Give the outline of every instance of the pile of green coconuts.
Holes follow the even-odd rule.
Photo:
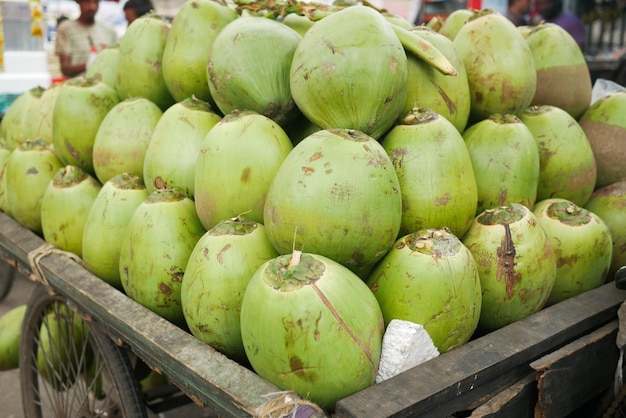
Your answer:
[[[385,328],[393,318],[422,324],[440,353],[605,283],[626,260],[626,90],[614,92],[591,104],[592,82],[582,53],[568,33],[552,23],[517,28],[495,10],[458,10],[438,27],[416,26],[367,4],[261,3],[187,0],[171,21],[153,12],[133,22],[119,43],[102,51],[84,76],[23,93],[8,109],[1,124],[0,209],[56,247],[82,257],[86,269],[131,298],[283,389],[293,390],[331,412],[338,400],[374,384]]]

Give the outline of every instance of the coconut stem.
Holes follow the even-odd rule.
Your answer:
[[[298,250],[294,250],[292,254],[292,257],[288,265],[288,267],[291,267],[299,265],[301,259],[302,253],[302,252]]]

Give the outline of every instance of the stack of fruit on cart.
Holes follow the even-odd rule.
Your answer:
[[[626,259],[626,91],[616,91],[591,104],[592,82],[582,53],[567,32],[553,24],[517,28],[498,12],[463,10],[450,16],[438,29],[418,27],[366,4],[323,5],[293,1],[226,5],[209,0],[187,0],[171,22],[155,13],[133,21],[119,44],[102,51],[85,76],[24,93],[13,103],[2,121],[0,209],[52,245],[82,258],[85,268],[131,298],[280,387],[294,391],[331,412],[338,400],[373,384],[379,368],[385,329],[394,318],[422,326],[440,353],[605,283]]]

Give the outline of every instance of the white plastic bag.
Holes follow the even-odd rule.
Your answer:
[[[598,100],[607,95],[616,91],[622,90],[626,89],[626,87],[622,86],[619,84],[610,80],[599,78],[595,80],[592,90],[591,104],[595,103]]]

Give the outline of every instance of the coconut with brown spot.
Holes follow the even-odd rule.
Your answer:
[[[170,106],[176,102],[169,91],[163,76],[163,56],[166,42],[171,26],[167,18],[156,13],[149,13],[135,20],[128,28],[119,45],[117,77],[115,87],[121,99],[133,97],[143,97],[152,101],[164,111]]]
[[[482,332],[489,332],[521,319],[542,309],[545,305],[552,290],[556,278],[557,260],[554,251],[546,234],[530,209],[522,205],[515,203],[485,210],[477,217],[462,241],[471,252],[476,262],[481,283],[482,295],[482,306],[478,329]]]
[[[143,177],[148,193],[154,191],[157,178],[164,182],[168,188],[180,188],[189,198],[194,198],[195,169],[201,142],[207,134],[222,118],[207,102],[195,97],[191,97],[173,105],[165,111],[154,128],[143,161]]]
[[[41,97],[46,89],[40,86],[33,87],[22,93],[13,101],[4,114],[0,126],[0,141],[12,150],[18,147],[24,141],[30,139],[34,139],[38,137],[37,128],[41,120],[40,107]]]
[[[155,103],[145,97],[133,97],[124,100],[114,106],[107,114],[99,126],[93,145],[92,155],[94,170],[99,182],[104,183],[119,174],[128,173],[139,176],[143,176],[144,159],[155,128],[163,113]]]
[[[512,203],[519,203],[531,208],[536,201],[540,167],[539,151],[533,135],[529,129],[520,119],[513,115],[502,115],[496,114],[473,125],[462,133],[471,159],[478,191],[478,202],[476,215],[487,209]]]
[[[626,179],[626,117],[626,89],[613,92],[601,98],[592,104],[579,119],[579,123],[585,132],[591,145],[597,165],[597,173],[596,188],[605,186]]]
[[[245,364],[247,361],[241,337],[240,320],[241,303],[248,284],[257,269],[264,263],[279,255],[269,242],[263,224],[247,220],[242,216],[222,221],[205,233],[199,240],[191,254],[184,274],[181,289],[181,300],[186,323],[194,336],[236,361]]]
[[[41,202],[48,185],[57,172],[63,165],[56,153],[53,145],[40,138],[33,140],[26,140],[13,150],[7,159],[2,180],[6,202],[7,211],[19,224],[41,235]]]
[[[454,39],[454,43],[464,62],[469,84],[471,102],[470,121],[475,122],[486,118],[493,114],[517,114],[530,105],[536,88],[537,74],[531,50],[524,38],[511,21],[501,14],[491,9],[485,9],[472,16],[461,28]]]
[[[121,290],[122,288],[119,269],[119,262],[122,238],[129,222],[136,208],[149,196],[141,177],[127,173],[123,173],[115,176],[103,184],[88,213],[83,231],[82,248],[82,258],[86,269],[106,282]]]
[[[100,81],[78,77],[67,80],[63,85],[55,101],[52,116],[52,134],[54,149],[61,161],[66,165],[76,165],[91,175],[95,175],[93,163],[93,146],[100,125],[111,109],[121,101],[115,89]]]
[[[236,19],[238,15],[234,9],[225,4],[210,0],[186,0],[177,11],[165,43],[162,60],[164,81],[175,100],[179,102],[193,96],[213,104],[208,83],[206,70],[207,60],[211,46],[218,33],[230,22]]]
[[[539,153],[540,161],[539,179],[537,191],[537,201],[552,198],[561,198],[569,200],[577,205],[582,206],[588,201],[595,187],[597,174],[597,168],[593,152],[584,131],[574,118],[564,110],[555,106],[546,105],[542,106],[531,106],[519,114],[519,118],[528,128],[532,133],[536,141]]]
[[[402,223],[400,231],[401,235],[412,233],[424,228],[447,228],[460,238],[467,231],[476,213],[477,205],[477,186],[469,153],[462,137],[451,122],[430,108],[414,108],[401,119],[380,142],[390,157],[400,182],[402,201]]]
[[[184,322],[180,296],[182,279],[190,255],[198,240],[206,232],[197,216],[193,201],[177,189],[156,189],[135,209],[122,238],[119,263],[120,276],[123,289],[129,297],[176,325],[183,326]]]
[[[216,123],[199,142],[195,168],[194,195],[196,210],[201,221],[206,229],[210,229],[222,221],[245,213],[248,220],[264,223],[264,214],[265,202],[271,182],[284,160],[290,153],[293,147],[287,135],[278,123],[268,117],[253,111],[235,111]]]
[[[394,31],[393,26],[378,12],[367,6],[351,6],[331,14],[316,22],[303,36],[294,53],[290,71],[290,86],[294,101],[303,114],[316,125],[324,129],[344,128],[358,130],[376,139],[380,138],[394,123],[405,104],[407,81],[407,58],[403,45]]]
[[[374,384],[380,360],[384,327],[381,310],[375,297],[365,283],[348,269],[328,258],[316,254],[295,252],[269,260],[256,270],[247,287],[241,305],[241,335],[246,354],[254,370],[262,377],[284,390],[293,390],[301,397],[311,400],[331,412],[337,401]]]
[[[42,231],[45,241],[64,251],[68,251],[82,257],[83,232],[88,214],[101,188],[101,184],[95,178],[76,166],[69,166],[60,168],[49,183],[42,197],[41,206],[41,219]]]
[[[290,253],[295,246],[332,259],[347,267],[361,277],[365,277],[376,262],[388,251],[395,241],[400,229],[402,213],[402,201],[399,181],[389,156],[378,141],[360,131],[345,129],[330,129],[316,132],[302,140],[286,157],[273,178],[268,191],[264,209],[264,223],[270,241],[281,254]]]
[[[464,131],[468,121],[471,104],[469,86],[465,66],[461,57],[452,41],[446,37],[424,26],[420,26],[412,29],[418,35],[429,42],[445,55],[457,71],[457,76],[452,76],[443,74],[432,66],[412,54],[407,54],[408,81],[407,86],[407,96],[402,115],[417,107],[429,107],[450,121],[460,133]]]
[[[534,59],[537,76],[536,90],[531,105],[551,105],[561,108],[569,113],[574,119],[578,119],[589,106],[591,99],[592,85],[588,66],[582,51],[574,39],[566,30],[554,23],[542,23],[523,32]]]
[[[480,279],[475,261],[471,253],[454,234],[445,229],[423,229],[399,238],[389,252],[376,266],[366,281],[380,304],[386,326],[394,319],[403,319],[422,325],[432,339],[434,344],[441,353],[451,350],[469,341],[477,326],[480,315],[482,299]]]

